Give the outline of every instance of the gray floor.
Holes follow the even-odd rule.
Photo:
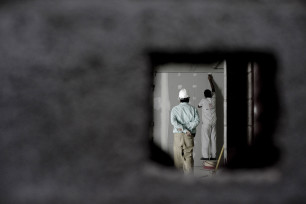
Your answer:
[[[222,168],[218,168],[218,170],[216,172],[213,170],[204,169],[203,165],[199,166],[194,166],[194,176],[200,179],[203,179],[218,175],[220,175],[221,172],[222,174]]]
[[[213,170],[208,170],[203,168],[203,166],[195,166],[194,169],[194,176],[201,179],[204,178],[202,179],[207,178],[213,176]]]

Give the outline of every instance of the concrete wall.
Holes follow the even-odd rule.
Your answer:
[[[199,202],[220,203],[302,203],[305,199],[306,140],[305,135],[305,73],[306,21],[305,2],[296,0],[226,1],[170,1],[83,1],[75,0],[53,1],[1,1],[0,10],[0,63],[0,92],[1,134],[0,138],[1,180],[1,203],[195,203]],[[276,85],[280,95],[281,112],[275,134],[276,142],[282,153],[280,162],[267,169],[230,171],[221,177],[215,177],[203,182],[197,180],[184,178],[171,169],[164,168],[150,161],[147,140],[151,111],[151,66],[148,53],[154,51],[171,53],[182,52],[190,54],[216,50],[226,52],[245,51],[268,52],[275,56],[277,62]]]

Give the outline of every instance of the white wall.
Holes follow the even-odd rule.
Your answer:
[[[179,90],[182,88],[186,88],[188,90],[190,98],[190,104],[196,107],[203,97],[203,93],[205,89],[211,89],[208,79],[208,73],[212,73],[213,75],[216,90],[217,102],[217,147],[218,155],[221,150],[223,142],[223,112],[224,68],[223,70],[224,63],[219,64],[216,69],[216,62],[215,64],[205,65],[188,65],[170,64],[158,67],[154,80],[155,85],[154,94],[154,119],[153,138],[156,144],[171,155],[173,155],[173,132],[172,134],[173,127],[170,121],[170,112],[173,107],[179,104],[178,97]],[[201,159],[201,123],[197,128],[195,140],[194,157],[196,166],[202,165]],[[202,118],[201,109],[198,109],[200,118]]]

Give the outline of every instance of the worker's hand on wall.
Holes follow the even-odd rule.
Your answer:
[[[208,80],[212,80],[213,78],[213,77],[210,73],[208,76]]]

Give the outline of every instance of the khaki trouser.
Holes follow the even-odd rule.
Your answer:
[[[173,144],[174,152],[174,163],[177,169],[182,169],[185,174],[192,174],[193,172],[193,168],[194,162],[193,157],[194,137],[194,135],[188,136],[184,133],[174,133],[174,140]]]

